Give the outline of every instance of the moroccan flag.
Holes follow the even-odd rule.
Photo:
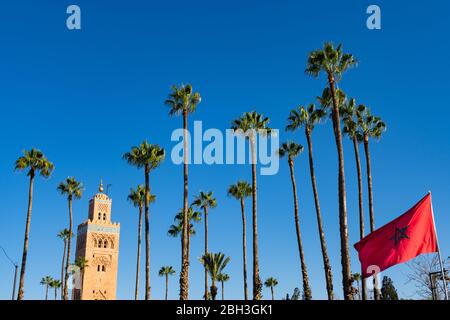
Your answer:
[[[404,214],[389,223],[369,234],[353,246],[358,252],[363,272],[363,279],[373,275],[374,270],[382,271],[394,265],[405,262],[416,257],[421,254],[434,252],[438,252],[437,239],[434,224],[431,199],[431,192],[421,200]]]

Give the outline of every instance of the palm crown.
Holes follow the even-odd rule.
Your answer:
[[[212,208],[216,207],[217,203],[216,198],[213,197],[213,193],[212,191],[208,192],[207,193],[202,191],[197,197],[196,195],[194,202],[191,204],[203,209],[208,208]]]
[[[386,125],[381,118],[376,116],[372,115],[370,111],[367,107],[363,105],[358,105],[358,126],[359,124],[361,134],[365,137],[378,139],[381,138],[382,133],[386,130]]]
[[[266,135],[270,133],[271,129],[268,127],[269,119],[268,117],[264,117],[263,115],[256,112],[257,111],[248,112],[244,113],[241,117],[233,121],[232,124],[231,129],[235,131],[241,130],[243,132],[240,134],[245,134],[247,138],[249,138],[248,134],[253,134],[253,130],[254,131],[259,134]]]
[[[298,128],[305,127],[309,133],[314,129],[314,126],[318,123],[325,117],[326,113],[325,109],[316,109],[316,106],[314,104],[310,104],[307,108],[303,106],[298,107],[298,108],[291,110],[288,119],[288,123],[286,127],[286,131],[296,131]]]
[[[228,190],[228,195],[234,197],[235,199],[242,200],[252,195],[252,189],[249,183],[245,181],[239,181],[235,184],[230,186]]]
[[[174,275],[176,273],[172,266],[163,266],[159,271],[159,273],[158,271],[159,276]]]
[[[278,280],[276,278],[270,277],[267,279],[266,280],[264,284],[267,287],[273,287],[278,285]]]
[[[182,232],[183,212],[183,210],[180,210],[177,214],[174,219],[175,223],[170,226],[168,232],[169,236],[176,237]],[[201,221],[201,213],[197,211],[196,211],[191,207],[189,207],[188,212],[189,230],[189,234],[194,236],[195,232],[194,226],[192,222],[197,222]]]
[[[123,157],[128,163],[137,167],[138,168],[142,168],[144,167],[150,170],[157,168],[165,158],[165,150],[158,145],[154,145],[150,144],[145,140],[138,146],[133,146],[130,152],[124,153]]]
[[[68,240],[69,238],[70,233],[68,229],[66,228],[62,230],[58,233],[57,237],[64,240]]]
[[[225,282],[229,280],[230,278],[230,276],[228,274],[224,273],[220,273],[219,275],[218,273],[217,280],[221,282]]]
[[[362,141],[362,136],[360,130],[360,126],[358,120],[357,120],[360,116],[360,112],[356,104],[356,100],[352,98],[352,99],[341,105],[340,110],[344,124],[343,130],[344,134],[348,135],[352,139],[356,138],[358,142]]]
[[[310,75],[317,77],[319,76],[320,72],[325,72],[328,76],[332,76],[339,80],[344,72],[349,68],[355,66],[357,62],[354,56],[348,53],[344,53],[342,44],[340,44],[335,48],[333,44],[329,42],[324,44],[323,49],[318,49],[310,53],[308,57],[307,64],[305,72]]]
[[[288,142],[283,142],[281,146],[278,151],[278,155],[281,157],[288,156],[289,161],[291,161],[300,154],[303,150],[303,146],[294,142],[290,141]]]
[[[88,264],[88,260],[84,257],[80,256],[76,258],[74,265],[80,269],[82,271],[86,269],[89,265]]]
[[[30,150],[24,150],[23,153],[24,155],[18,158],[15,163],[15,170],[20,171],[24,170],[28,168],[29,169],[27,175],[30,176],[34,176],[37,171],[39,171],[41,176],[48,178],[54,170],[54,166],[52,162],[49,161],[41,151],[33,148]]]
[[[58,185],[57,190],[63,195],[67,195],[68,199],[79,199],[83,196],[82,195],[84,189],[82,183],[76,180],[75,177],[69,177],[64,181],[62,182]]]
[[[191,113],[195,111],[198,105],[201,101],[201,95],[197,92],[193,92],[193,87],[189,84],[185,85],[181,85],[180,87],[172,86],[172,91],[169,95],[165,102],[166,105],[170,107],[169,115],[173,116],[183,114],[184,112]]]
[[[136,207],[140,207],[144,206],[145,196],[145,187],[142,185],[138,185],[136,189],[130,188],[130,193],[127,197],[128,200]],[[149,194],[149,203],[155,202],[156,201],[156,197],[155,195]]]
[[[204,265],[210,275],[212,279],[217,279],[217,277],[223,270],[228,264],[231,260],[230,257],[225,257],[224,253],[218,252],[220,253],[208,253],[201,258],[200,257],[200,262]]]
[[[41,285],[44,285],[49,286],[53,280],[54,279],[50,276],[45,276],[47,277],[43,277],[40,282]]]

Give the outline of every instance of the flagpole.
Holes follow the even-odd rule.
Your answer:
[[[437,251],[439,262],[440,267],[442,276],[442,282],[443,280],[445,299],[448,300],[449,300],[448,292],[443,263],[441,258],[440,247],[438,238],[437,231],[435,223],[433,205],[431,200],[431,208],[433,224],[436,236]],[[431,199],[431,191],[429,191],[430,197]]]

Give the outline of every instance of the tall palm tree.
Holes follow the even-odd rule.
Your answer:
[[[278,285],[278,280],[276,278],[270,277],[266,279],[265,283],[264,283],[267,288],[270,288],[271,291],[271,295],[273,301],[274,299],[274,287]]]
[[[140,267],[140,256],[142,228],[142,217],[143,209],[145,201],[145,187],[139,184],[136,189],[131,188],[130,193],[127,198],[133,205],[139,209],[138,232],[137,256],[136,270],[135,291],[135,300],[138,300],[139,279]],[[154,195],[150,196],[154,199]]]
[[[204,249],[205,256],[208,252],[208,209],[216,207],[217,203],[216,199],[213,197],[213,193],[211,192],[202,192],[197,196],[196,196],[194,201],[192,205],[196,206],[201,209],[203,209],[204,215],[205,238]],[[207,300],[208,298],[208,274],[205,266],[205,275],[204,280],[205,278],[204,299]]]
[[[365,153],[366,163],[366,167],[368,187],[369,207],[370,229],[372,233],[375,229],[374,212],[373,199],[372,176],[371,169],[371,159],[369,146],[369,142],[370,138],[378,140],[382,137],[381,136],[386,129],[386,124],[382,121],[380,117],[373,116],[368,108],[363,105],[358,105],[358,122],[360,130],[360,134],[363,140]],[[374,277],[374,296],[375,300],[381,300],[381,294],[379,288],[378,289],[377,277]]]
[[[363,238],[365,233],[364,228],[364,220],[363,197],[363,188],[361,164],[359,150],[359,145],[363,139],[359,129],[358,118],[358,112],[356,104],[355,99],[350,99],[349,101],[341,106],[341,112],[344,124],[343,132],[352,140],[355,155],[356,167],[357,171],[358,189],[359,220],[360,224],[360,239]],[[366,287],[366,279],[362,279],[362,295],[360,294],[363,300],[367,300]]]
[[[189,274],[189,260],[187,252],[187,244],[189,236],[187,231],[188,225],[188,162],[188,145],[187,141],[188,125],[188,115],[194,112],[201,101],[201,97],[198,92],[194,92],[191,84],[176,86],[172,86],[172,91],[164,103],[170,108],[169,115],[174,116],[182,115],[183,119],[183,137],[184,149],[183,153],[184,161],[184,190],[183,211],[182,234],[182,242],[181,251],[182,260],[180,276],[180,300],[188,300]]]
[[[251,153],[252,165],[252,214],[253,222],[252,220],[253,240],[253,300],[261,300],[261,295],[262,285],[259,272],[258,236],[257,219],[257,193],[256,154],[256,139],[258,134],[263,135],[269,134],[272,130],[268,127],[269,119],[261,114],[259,114],[255,111],[245,113],[240,117],[232,122],[232,129],[235,133],[244,135],[249,140]]]
[[[282,157],[287,156],[288,164],[290,169],[290,173],[293,192],[294,208],[294,219],[296,231],[297,241],[299,253],[301,264],[301,270],[303,282],[303,288],[306,301],[307,300],[311,300],[312,296],[311,289],[309,285],[309,281],[306,263],[305,260],[300,227],[299,218],[297,187],[296,184],[294,170],[294,158],[301,154],[303,151],[303,146],[300,145],[293,142],[286,142],[282,143],[281,147],[278,151],[279,156]]]
[[[219,274],[221,274],[224,269],[230,261],[230,257],[225,257],[224,253],[218,252],[220,253],[209,253],[204,255],[200,258],[200,262],[205,266],[211,278],[212,283],[210,289],[211,296],[212,300],[216,300],[217,290],[216,282]]]
[[[159,276],[162,277],[164,276],[165,278],[165,300],[168,300],[168,285],[169,277],[170,275],[174,275],[176,273],[172,266],[163,266],[159,271]]]
[[[150,251],[149,216],[150,192],[150,182],[149,180],[150,172],[155,169],[161,164],[165,157],[165,150],[159,146],[150,144],[146,141],[144,141],[138,146],[132,147],[131,151],[124,154],[123,157],[129,164],[140,169],[144,167],[145,183],[145,199],[144,203],[145,213],[145,230],[146,252],[146,282],[145,300],[149,300],[151,287],[150,284]]]
[[[71,240],[73,233],[73,220],[72,203],[74,199],[81,199],[83,191],[83,187],[82,183],[78,181],[73,177],[69,177],[58,185],[57,190],[63,195],[67,196],[68,203],[69,207],[69,236],[67,244],[67,250],[65,270],[64,288],[64,292],[63,296],[64,300],[68,300],[68,285],[69,275],[68,270],[70,262],[71,250]]]
[[[315,104],[310,104],[307,108],[302,106],[291,111],[288,119],[288,123],[286,127],[286,131],[294,131],[302,127],[305,129],[305,134],[308,145],[309,163],[312,188],[314,197],[320,242],[324,267],[328,300],[334,300],[333,285],[333,279],[331,266],[327,250],[326,240],[323,225],[316,180],[313,156],[312,133],[316,124],[318,124],[326,115],[326,111],[322,109],[316,109]]]
[[[29,179],[28,205],[24,240],[20,276],[18,295],[18,300],[22,300],[24,296],[24,288],[26,267],[31,220],[33,197],[34,178],[38,173],[45,178],[49,178],[54,168],[53,163],[49,161],[41,151],[33,148],[30,150],[24,150],[23,155],[16,160],[15,165],[15,171],[21,171],[26,170],[28,171],[27,175]]]
[[[336,87],[337,83],[347,69],[357,64],[356,60],[351,54],[342,52],[342,45],[338,45],[336,48],[330,43],[325,43],[324,48],[316,50],[310,53],[307,62],[306,73],[317,78],[321,72],[325,73],[327,77],[330,94],[332,98],[332,116],[334,133],[338,156],[338,179],[339,201],[339,216],[341,247],[341,259],[343,278],[343,287],[345,299],[351,299],[351,283],[350,260],[348,242],[348,229],[347,218],[346,195],[344,165],[344,157],[340,122],[339,107],[336,94]]]
[[[197,223],[201,221],[201,213],[194,210],[191,205],[188,210],[188,226],[187,230],[188,234],[187,249],[187,258],[190,259],[190,240],[191,236],[196,234],[193,223]],[[175,223],[170,226],[168,231],[168,235],[172,237],[177,237],[182,234],[183,214],[183,209],[177,213],[174,219]],[[181,240],[183,240],[182,238],[181,236]]]
[[[58,288],[61,288],[62,282],[60,280],[54,279],[53,279],[49,285],[50,287],[54,289],[54,300],[57,300],[57,292]]]
[[[80,273],[81,283],[80,292],[82,292],[84,283],[84,275],[86,268],[90,267],[89,266],[88,262],[89,262],[85,257],[81,256],[80,256],[76,258],[74,265],[75,266],[77,267]]]
[[[220,273],[217,277],[217,279],[220,283],[221,281],[221,290],[222,300],[224,300],[224,283],[228,281],[230,278],[230,276],[228,274],[224,273]]]
[[[48,289],[51,284],[53,280],[54,279],[50,276],[45,276],[47,277],[43,277],[40,282],[41,285],[45,286],[45,300],[48,300]]]
[[[242,233],[243,255],[243,266],[244,288],[244,299],[248,300],[247,274],[247,265],[246,232],[246,226],[245,203],[245,198],[246,198],[252,195],[252,189],[249,183],[245,181],[239,181],[235,184],[230,186],[228,190],[228,195],[231,196],[240,201],[241,208],[242,224]]]
[[[58,233],[57,237],[63,240],[64,244],[64,248],[63,253],[61,265],[61,279],[64,279],[65,277],[65,272],[64,274],[65,268],[65,264],[67,245],[70,237],[70,233],[68,229],[66,228],[64,229]],[[65,283],[61,282],[61,299],[63,299],[63,292],[64,284]]]

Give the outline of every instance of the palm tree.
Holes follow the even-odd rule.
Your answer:
[[[208,208],[216,208],[217,203],[216,199],[213,197],[213,193],[211,192],[202,192],[197,196],[196,196],[194,201],[192,205],[196,206],[201,209],[203,209],[204,215],[205,237],[205,243],[204,254],[206,255],[208,252]],[[205,266],[205,278],[204,299],[207,300],[208,298],[208,276],[207,271]]]
[[[82,293],[84,281],[84,276],[85,270],[88,266],[89,268],[88,261],[85,257],[81,256],[80,256],[76,258],[74,265],[75,266],[77,267],[80,273],[81,281],[80,293],[81,291]]]
[[[295,180],[294,169],[294,158],[298,156],[303,150],[303,146],[300,145],[293,142],[286,142],[288,143],[283,143],[278,151],[279,156],[282,157],[287,156],[291,179],[293,192],[294,204],[294,220],[296,229],[297,241],[299,253],[301,264],[301,270],[303,282],[303,288],[306,301],[307,300],[311,300],[312,297],[311,290],[309,283],[307,268],[305,260],[300,228],[298,208],[298,202],[297,189]]]
[[[164,276],[165,278],[165,300],[168,300],[168,285],[169,277],[170,275],[174,275],[176,273],[172,266],[163,266],[159,271],[159,276],[162,277]]]
[[[224,300],[224,283],[228,281],[230,278],[228,274],[224,273],[220,273],[217,277],[217,279],[220,283],[221,281],[221,288],[222,300]]]
[[[352,281],[356,281],[357,283],[357,292],[358,290],[359,300],[361,300],[362,299],[360,283],[361,279],[362,278],[360,273],[353,273],[352,276]]]
[[[67,197],[69,208],[69,238],[67,244],[67,250],[65,270],[64,288],[64,292],[63,296],[64,300],[68,300],[68,285],[69,275],[68,270],[70,262],[71,250],[71,238],[73,234],[73,225],[72,202],[75,199],[81,199],[83,191],[83,187],[82,183],[78,181],[73,177],[69,177],[58,185],[57,189],[62,195],[66,195]]]
[[[344,157],[340,122],[339,107],[336,92],[336,84],[341,78],[344,72],[349,68],[357,64],[356,59],[350,53],[343,53],[341,44],[335,48],[332,43],[326,43],[323,49],[319,49],[310,53],[307,62],[306,73],[317,78],[322,71],[327,75],[329,88],[332,99],[332,116],[335,139],[338,155],[338,160],[339,212],[340,235],[341,241],[341,255],[343,287],[345,299],[351,299],[351,282],[350,261],[348,243],[348,230],[347,219],[346,196],[344,165]]]
[[[221,274],[224,269],[230,261],[230,257],[225,257],[224,253],[218,252],[220,253],[209,253],[200,258],[200,261],[207,270],[211,278],[212,283],[210,289],[212,300],[216,300],[217,290],[216,283],[219,274]]]
[[[135,300],[138,300],[139,279],[140,267],[140,257],[142,226],[142,216],[145,199],[145,187],[139,184],[136,189],[131,188],[130,193],[127,198],[134,206],[139,208],[138,232],[137,256],[136,270],[135,291]],[[155,198],[155,196],[151,195],[151,200]]]
[[[232,129],[235,133],[244,135],[249,140],[250,144],[252,164],[252,194],[253,242],[253,300],[261,300],[261,295],[262,285],[259,273],[258,237],[257,220],[257,187],[256,164],[256,138],[257,134],[266,135],[272,131],[268,126],[269,118],[263,116],[254,111],[243,114],[240,118],[233,121],[232,124]]]
[[[369,145],[369,139],[373,138],[379,140],[382,134],[386,129],[386,124],[382,121],[380,117],[373,116],[368,108],[363,105],[358,105],[358,123],[364,146],[366,161],[366,166],[368,187],[369,207],[370,229],[372,233],[375,229],[374,215],[373,196],[372,179],[371,166],[371,161]],[[381,300],[381,294],[378,287],[377,279],[378,278],[374,277],[374,296],[375,300]]]
[[[288,119],[288,123],[286,129],[288,131],[294,131],[302,127],[305,127],[305,134],[308,146],[310,174],[315,204],[319,235],[323,260],[328,298],[330,300],[334,300],[333,285],[333,279],[330,261],[328,255],[326,242],[322,219],[318,192],[317,187],[315,172],[313,157],[312,133],[315,126],[317,124],[327,115],[324,109],[316,109],[315,104],[311,104],[306,108],[302,106],[291,111]]]
[[[28,205],[26,223],[24,239],[22,261],[21,266],[18,296],[17,300],[22,300],[24,296],[24,287],[26,267],[29,240],[29,236],[31,220],[33,197],[34,178],[38,172],[43,178],[49,178],[54,168],[53,163],[49,161],[41,151],[33,148],[30,150],[24,150],[23,155],[16,160],[15,165],[15,170],[18,171],[28,170],[27,176],[29,177]]]
[[[62,284],[62,282],[61,281],[56,279],[52,279],[51,284],[50,282],[49,286],[54,289],[54,300],[57,300],[57,292],[58,288],[60,288]]]
[[[194,112],[201,101],[201,97],[198,92],[194,92],[191,84],[181,85],[180,87],[172,86],[172,91],[169,95],[165,103],[170,108],[169,115],[174,116],[182,115],[183,119],[183,137],[184,149],[183,153],[184,161],[184,193],[183,210],[182,233],[182,242],[181,251],[182,260],[180,276],[180,300],[188,300],[189,274],[189,260],[187,252],[187,244],[189,236],[187,231],[188,225],[188,162],[188,145],[187,141],[188,125],[188,114]]]
[[[191,205],[188,210],[188,225],[187,232],[188,230],[187,253],[187,258],[190,259],[190,239],[193,234],[194,236],[196,232],[194,228],[193,222],[197,223],[201,221],[201,213],[194,210]],[[183,214],[183,209],[177,213],[174,219],[175,223],[170,226],[168,231],[168,235],[172,237],[177,237],[182,234]]]
[[[128,163],[140,169],[144,167],[145,181],[145,199],[144,203],[145,213],[145,230],[146,252],[146,283],[145,300],[149,300],[151,287],[150,284],[150,249],[149,220],[150,186],[149,177],[151,170],[157,169],[165,157],[165,150],[159,146],[150,144],[146,141],[137,146],[132,147],[131,151],[124,154],[123,157]]]
[[[48,289],[51,284],[53,280],[54,279],[50,276],[45,276],[47,277],[42,278],[40,282],[40,284],[45,286],[45,300],[48,300]]]
[[[278,280],[276,278],[270,277],[268,278],[267,278],[264,284],[268,289],[269,287],[271,291],[271,295],[273,301],[274,299],[274,287],[278,285]]]
[[[348,103],[343,104],[341,107],[341,113],[343,118],[344,126],[343,132],[352,140],[353,145],[354,149],[357,173],[358,187],[359,220],[360,224],[360,239],[363,238],[365,233],[364,228],[363,194],[362,175],[360,158],[359,149],[359,144],[364,139],[360,133],[358,121],[358,115],[359,113],[357,109],[355,99],[350,99]],[[362,299],[365,300],[367,299],[366,290],[366,280],[362,278]],[[360,294],[361,297],[361,291]]]
[[[242,222],[242,228],[243,257],[243,266],[244,288],[244,299],[248,300],[247,275],[247,265],[246,232],[246,226],[245,203],[245,198],[246,198],[252,195],[252,189],[249,183],[245,181],[239,181],[235,184],[230,186],[228,190],[228,195],[231,196],[240,201],[241,208]]]
[[[57,237],[63,240],[64,244],[63,257],[62,256],[61,271],[61,279],[64,279],[65,277],[65,272],[64,274],[65,268],[65,262],[66,256],[67,244],[69,240],[70,236],[70,233],[68,229],[66,228],[64,229],[58,233]],[[62,287],[61,294],[61,299],[63,299],[63,292],[64,284],[65,283],[61,282],[61,289]]]

